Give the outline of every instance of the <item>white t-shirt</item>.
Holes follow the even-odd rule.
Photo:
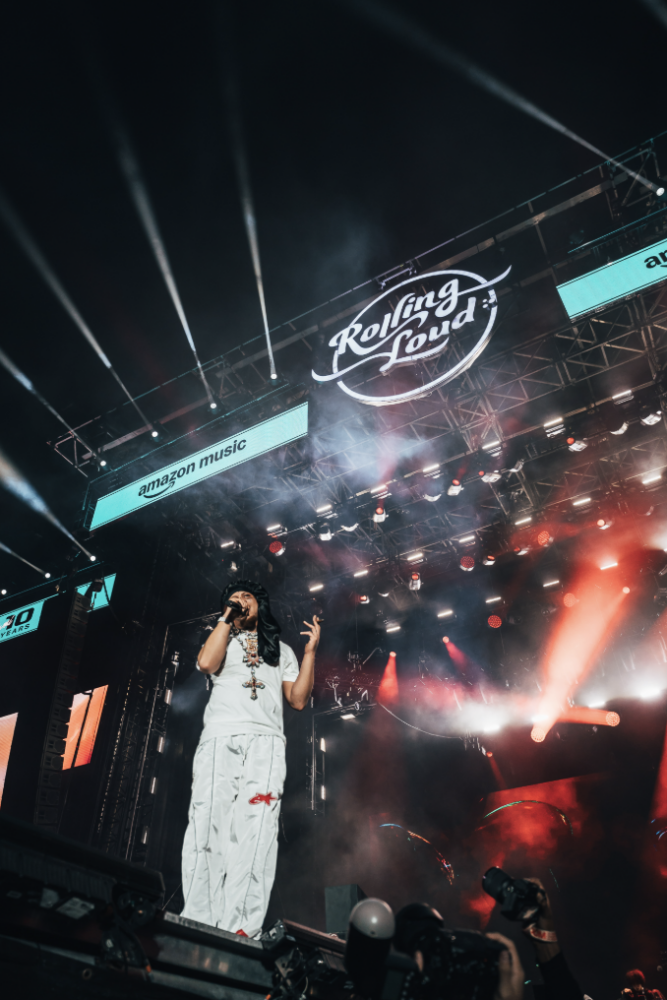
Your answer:
[[[230,635],[229,641],[221,672],[217,675],[211,675],[212,689],[207,707],[204,714],[204,726],[199,742],[218,736],[253,734],[279,735],[284,739],[282,681],[296,681],[299,671],[298,662],[292,649],[280,641],[280,661],[275,667],[262,662],[255,669],[257,684],[257,700],[251,699],[252,689],[243,685],[252,679],[251,669],[243,662],[244,650],[238,638]]]

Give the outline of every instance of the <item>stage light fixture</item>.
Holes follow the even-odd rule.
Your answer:
[[[423,468],[422,471],[425,474],[433,473],[435,472],[439,472],[440,469],[440,465],[436,463]]]
[[[271,534],[281,530],[283,526],[279,523],[275,524],[271,525],[266,528],[267,533]]]
[[[478,476],[483,477],[485,476],[485,472],[483,469],[478,471]]]
[[[642,485],[646,486],[652,484],[661,480],[663,474],[659,473],[653,473],[648,476],[642,480]]]
[[[7,594],[7,590],[6,589],[2,589],[0,592],[1,595],[4,596]]]
[[[610,401],[604,404],[600,408],[600,413],[604,426],[609,433],[614,435],[619,436],[625,433],[629,426],[625,420],[622,404],[626,401],[624,394],[619,394],[618,400]]]
[[[92,555],[91,554],[90,559],[91,562],[95,562],[97,558],[96,556]]]
[[[615,712],[611,711],[606,713],[606,724],[611,727],[617,727],[620,723],[620,715]]]
[[[359,595],[359,603],[364,605],[368,605],[370,602],[370,597],[367,595]]]
[[[316,513],[320,514],[328,512],[332,509],[332,503],[327,503],[317,508],[316,509]]]
[[[543,530],[538,533],[537,537],[537,541],[540,546],[544,547],[548,545],[552,540],[549,530]]]
[[[410,591],[416,591],[420,590],[421,586],[421,577],[419,572],[413,571],[410,576],[409,585]]]
[[[483,559],[483,565],[488,566],[486,567],[495,565],[496,560],[495,556],[491,555],[486,555]]]
[[[501,473],[497,470],[493,470],[495,471],[487,472],[482,474],[482,481],[483,481],[489,484],[493,484],[501,479]]]
[[[388,633],[394,633],[400,630],[402,626],[398,625],[390,625],[392,626],[387,626],[386,631]]]
[[[472,535],[470,535],[464,536],[459,539],[458,538],[459,543],[464,544],[474,541],[475,541],[476,537],[473,533]]]
[[[453,610],[450,609],[439,612],[437,615],[438,618],[443,618],[452,616],[454,614]]]
[[[475,561],[473,557],[465,555],[460,560],[460,568],[464,571],[468,572],[473,570],[475,565]]]
[[[658,403],[651,404],[643,404],[639,411],[640,421],[644,426],[651,426],[659,423],[662,417],[662,411]]]
[[[319,741],[319,748],[321,752],[326,752],[326,742],[324,737],[321,737]]]
[[[212,402],[208,405],[210,405],[210,409],[213,410],[217,409],[217,403],[213,402]]]
[[[331,528],[328,522],[321,522],[318,526],[317,530],[319,539],[323,541],[328,541],[332,539],[332,533]]]
[[[613,522],[611,519],[604,517],[599,517],[596,523],[597,527],[601,530],[606,530],[610,528]]]
[[[627,585],[622,588],[622,592],[627,595],[628,594],[630,593],[630,589]]]
[[[546,731],[541,727],[534,725],[531,731],[531,739],[535,742],[539,743],[543,742],[546,738]]]
[[[51,578],[51,574],[47,572],[44,574],[45,579],[49,579]]]
[[[583,497],[585,498],[580,498],[576,500],[572,501],[572,505],[576,507],[582,506],[587,504],[591,502],[592,497]]]
[[[443,636],[442,640],[444,644],[449,644],[450,640],[448,636]]]
[[[322,583],[317,583],[309,586],[309,592],[312,593],[317,592],[322,590],[324,586]]]
[[[368,569],[362,569],[356,572],[352,575],[356,578],[364,576],[368,574]]]
[[[451,496],[455,496],[459,495],[464,488],[461,483],[459,479],[453,479],[451,484],[447,490],[447,495]]]
[[[485,603],[490,604],[495,603],[503,599],[500,595],[496,595],[486,599]]]
[[[633,399],[633,394],[632,390],[628,389],[621,392],[617,393],[612,396],[612,400],[617,404],[628,402]]]
[[[560,581],[557,579],[553,580],[551,580],[543,583],[543,588],[548,588],[559,585]]]
[[[356,717],[354,713],[345,713],[340,716],[341,719],[346,721],[354,719]]]
[[[423,558],[423,552],[415,552],[408,556],[407,557],[407,561],[412,562],[424,559]]]
[[[482,446],[483,451],[487,453],[490,457],[495,458],[499,457],[501,453],[502,449],[502,443],[498,440],[485,443]]]
[[[224,549],[225,548],[231,547],[235,545],[235,541],[228,541],[220,543],[220,547]]]
[[[532,516],[526,516],[522,518],[519,518],[521,519],[515,521],[515,526],[521,526],[530,523],[532,520]]]
[[[655,194],[659,197],[663,196],[665,192],[665,188],[661,186],[660,186],[656,188]]]
[[[381,484],[374,487],[370,490],[371,494],[375,496],[382,493],[387,494],[387,488],[386,484]]]
[[[339,522],[341,530],[348,532],[353,532],[358,528],[359,524],[356,514],[356,512],[351,503],[346,503],[339,512]]]
[[[603,571],[608,569],[617,567],[618,563],[615,561],[611,561],[600,566],[600,570]]]
[[[430,502],[436,502],[441,496],[444,490],[444,482],[441,476],[429,478],[429,481],[425,484],[423,493],[424,499]]]
[[[568,450],[572,452],[580,452],[584,450],[588,447],[587,439],[578,437],[574,435],[570,435],[567,439]]]
[[[102,468],[106,467],[107,463],[107,461],[103,459],[101,459],[99,464],[101,468]]]
[[[376,504],[373,516],[373,520],[377,523],[381,523],[385,521],[387,514],[385,510],[384,502],[381,500],[376,503]]]
[[[546,422],[543,426],[548,438],[552,438],[562,433],[565,429],[563,417],[558,417]]]
[[[159,436],[159,432],[158,431],[154,429],[155,430],[151,431],[151,436],[152,438],[156,438]]]
[[[514,550],[517,555],[521,556],[525,555],[530,551],[529,547],[525,546],[523,547],[518,546]]]
[[[490,615],[487,620],[489,627],[496,629],[501,627],[502,623],[502,619],[497,615]]]
[[[285,546],[282,541],[275,539],[270,543],[269,547],[269,551],[275,556],[281,556],[285,551]]]
[[[564,595],[563,602],[564,606],[568,607],[573,607],[579,601],[574,594],[569,592]]]

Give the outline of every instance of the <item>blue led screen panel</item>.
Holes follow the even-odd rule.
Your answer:
[[[100,498],[96,503],[90,526],[92,530],[148,505],[158,500],[241,464],[300,438],[308,434],[308,403],[306,402],[203,449],[179,461],[160,469]]]
[[[43,606],[47,598],[0,615],[0,643],[36,630],[39,625]]]
[[[108,606],[111,596],[116,577],[116,573],[104,576],[104,586],[100,592],[91,592],[91,604],[90,609],[91,611]],[[91,584],[89,583],[77,587],[77,592],[83,595]]]
[[[571,320],[611,304],[616,301],[667,279],[667,239],[659,242],[558,286],[557,290]]]

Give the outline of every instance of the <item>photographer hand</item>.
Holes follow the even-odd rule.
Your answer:
[[[489,933],[485,936],[501,943],[507,949],[500,953],[498,967],[499,971],[498,982],[493,1000],[523,1000],[525,975],[515,944],[509,939],[498,933]]]
[[[540,930],[551,932],[555,932],[555,925],[548,895],[541,881],[536,878],[526,878],[526,880],[536,885],[541,891],[537,898],[540,906],[539,913],[534,925]],[[547,942],[541,941],[529,935],[536,950],[537,959],[539,963],[546,963],[560,953],[560,945],[556,942]]]

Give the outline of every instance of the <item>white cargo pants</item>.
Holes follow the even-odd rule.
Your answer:
[[[199,744],[194,758],[192,795],[182,857],[182,874],[185,905],[181,915],[233,933],[241,932],[249,937],[259,936],[268,906],[276,868],[279,813],[285,778],[285,742],[278,736],[248,734],[210,739]]]

